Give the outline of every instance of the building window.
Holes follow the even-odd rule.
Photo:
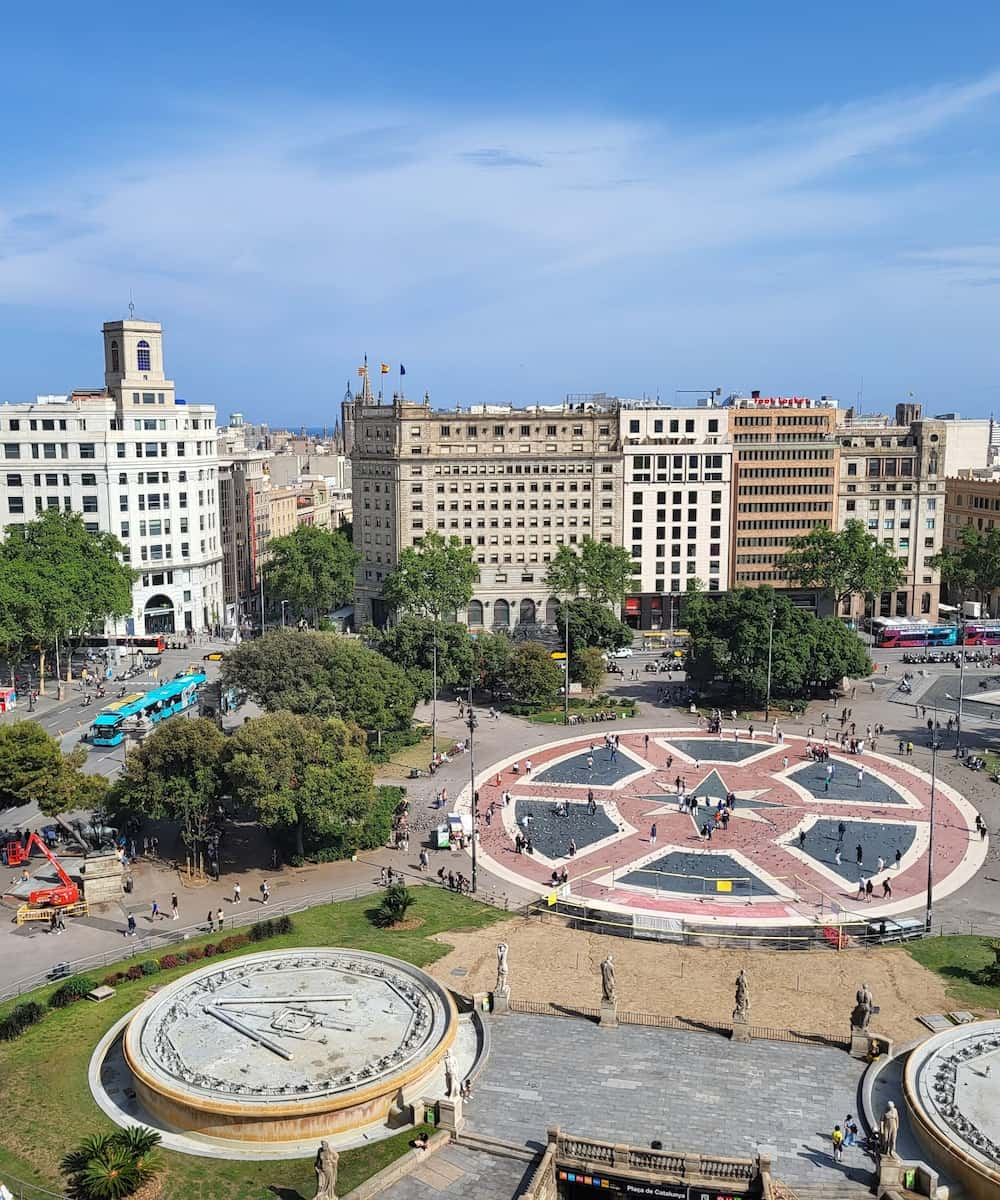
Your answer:
[[[143,339],[138,342],[137,347],[137,368],[140,373],[149,373],[151,369],[150,362],[150,348],[147,341]]]
[[[481,627],[483,624],[483,606],[480,601],[473,599],[468,603],[468,625],[471,627]]]
[[[15,496],[8,496],[8,511],[13,514],[23,514],[24,510],[24,502],[23,497]]]
[[[111,368],[113,373],[120,373],[120,365],[119,346],[117,340],[111,341]]]

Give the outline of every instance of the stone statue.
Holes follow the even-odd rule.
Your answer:
[[[867,1030],[875,1009],[873,994],[867,983],[863,983],[861,988],[856,992],[856,1004],[851,1017],[852,1028],[860,1030]]]
[[[893,1158],[897,1157],[896,1150],[896,1145],[899,1127],[899,1114],[893,1102],[889,1101],[887,1107],[880,1124],[880,1134],[881,1152],[883,1156]]]
[[[748,983],[745,969],[741,969],[736,981],[735,1007],[732,1020],[742,1022],[749,1022],[750,1010],[750,999]]]
[[[607,957],[600,965],[602,980],[602,996],[604,1003],[615,1004],[617,1000],[615,972],[613,956],[610,952]]]
[[[509,947],[506,942],[502,942],[497,945],[497,978],[495,992],[504,995],[509,994],[508,966],[508,953]]]
[[[447,1050],[444,1057],[445,1081],[445,1094],[447,1099],[456,1099],[459,1095],[459,1084],[457,1067],[453,1056],[451,1050]]]
[[[332,1149],[327,1141],[323,1139],[318,1150],[314,1165],[317,1178],[317,1189],[314,1200],[336,1200],[335,1190],[337,1179],[339,1154]]]

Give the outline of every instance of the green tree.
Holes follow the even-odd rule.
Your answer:
[[[79,809],[91,809],[102,806],[109,786],[103,776],[84,773],[82,769],[87,757],[86,747],[79,746],[67,755],[62,753],[58,742],[33,720],[22,720],[0,727],[0,809],[19,806],[35,801],[45,815],[57,818],[64,813]]]
[[[929,565],[940,572],[941,579],[950,593],[963,602],[973,593],[977,592],[984,599],[1000,588],[1000,528],[981,531],[970,525],[965,525],[958,534],[958,546],[947,548],[929,560]]]
[[[474,668],[475,657],[473,641],[466,626],[457,623],[441,621],[436,624],[432,618],[409,614],[401,617],[397,623],[383,630],[371,630],[369,641],[371,647],[406,671],[414,679],[412,672],[424,673],[429,678],[433,663],[433,651],[435,636],[437,641],[437,673],[439,682],[446,687],[467,687]]]
[[[124,1200],[152,1181],[162,1170],[162,1163],[155,1151],[161,1140],[160,1134],[146,1127],[131,1127],[88,1137],[81,1145],[66,1155],[60,1163],[60,1171],[67,1176],[67,1194],[77,1200]]]
[[[342,531],[331,532],[314,526],[301,525],[288,535],[274,539],[268,543],[268,558],[264,566],[265,587],[272,604],[287,601],[296,616],[311,615],[312,624],[316,626],[321,615],[333,610],[350,601],[354,594],[355,569],[361,558]]]
[[[633,631],[617,618],[608,606],[592,599],[578,598],[568,604],[570,653],[575,653],[587,647],[595,647],[606,650],[612,650],[631,645],[633,638]],[[567,605],[561,603],[557,610],[557,624],[561,637],[565,640],[566,628]]]
[[[508,636],[502,633],[481,633],[474,639],[474,668],[480,686],[485,688],[493,694],[506,684],[510,661],[513,650],[513,644]]]
[[[274,631],[256,640],[241,643],[226,655],[222,670],[223,688],[233,687],[269,711],[285,710],[302,715],[337,716],[369,730],[408,729],[415,703],[414,689],[402,669],[355,638],[322,632]]]
[[[788,599],[769,588],[734,590],[705,605],[705,610],[691,625],[686,665],[689,681],[702,691],[729,690],[753,704],[766,699],[768,651],[773,609],[773,639],[771,645],[771,697],[802,698],[814,692],[831,689],[844,677],[860,677],[870,673],[871,665],[860,639],[835,616],[821,619],[791,604]]]
[[[583,538],[577,550],[570,546],[560,547],[549,566],[546,575],[546,584],[553,591],[565,597],[585,593],[593,600],[619,608],[634,580],[634,567],[631,555],[625,548],[587,536]]]
[[[109,533],[89,533],[80,514],[48,510],[33,522],[8,528],[8,537],[0,548],[0,562],[20,565],[15,575],[24,597],[15,611],[24,623],[23,637],[35,638],[41,646],[65,642],[73,644],[92,631],[103,628],[105,621],[131,612],[131,588],[136,574],[121,562],[124,551],[120,542]],[[40,688],[44,683],[44,648],[39,654]],[[71,656],[66,654],[67,679],[70,675]]]
[[[456,535],[447,539],[435,532],[428,532],[418,545],[403,548],[396,565],[386,578],[382,588],[382,598],[399,613],[416,613],[431,617],[437,622],[444,615],[465,607],[471,598],[479,575],[472,548],[464,545]]]
[[[410,906],[414,903],[416,898],[404,884],[389,884],[380,903],[372,916],[373,923],[378,927],[390,928],[403,921]]]
[[[507,670],[507,685],[515,700],[527,704],[543,704],[554,700],[563,681],[563,667],[551,658],[547,649],[539,643],[530,641],[519,644],[512,652]]]
[[[835,612],[839,613],[843,602],[854,595],[873,596],[896,588],[905,578],[904,569],[893,551],[871,536],[859,520],[849,520],[842,530],[836,532],[824,526],[815,526],[810,533],[791,542],[791,548],[782,558],[782,568],[790,578],[805,587],[819,588],[832,598]]]
[[[605,672],[604,656],[601,650],[596,647],[585,647],[571,654],[570,665],[570,675],[572,680],[589,689],[592,696],[602,683]]]
[[[189,862],[200,875],[203,870],[203,850],[209,834],[218,821],[218,812],[223,789],[222,762],[228,741],[212,720],[201,719],[160,723],[128,757],[124,768],[112,790],[112,804],[117,812],[138,811],[154,819],[166,819],[179,823]]]
[[[373,769],[366,756],[364,730],[336,718],[323,719],[286,712],[273,712],[242,726],[230,739],[227,774],[234,796],[254,809],[258,819],[265,827],[283,829],[292,835],[295,854],[301,858],[308,848],[333,847],[343,852],[360,848],[366,821],[374,802]]]

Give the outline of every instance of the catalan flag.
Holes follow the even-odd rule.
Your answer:
[[[391,367],[389,363],[382,362],[380,366],[380,373],[384,375],[391,373]]]

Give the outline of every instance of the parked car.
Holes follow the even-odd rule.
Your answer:
[[[630,647],[623,647],[610,652],[610,657],[618,659],[633,657],[634,653],[633,649]]]
[[[203,655],[203,661],[218,662],[223,660],[224,656],[223,652],[219,651],[213,651]]]

